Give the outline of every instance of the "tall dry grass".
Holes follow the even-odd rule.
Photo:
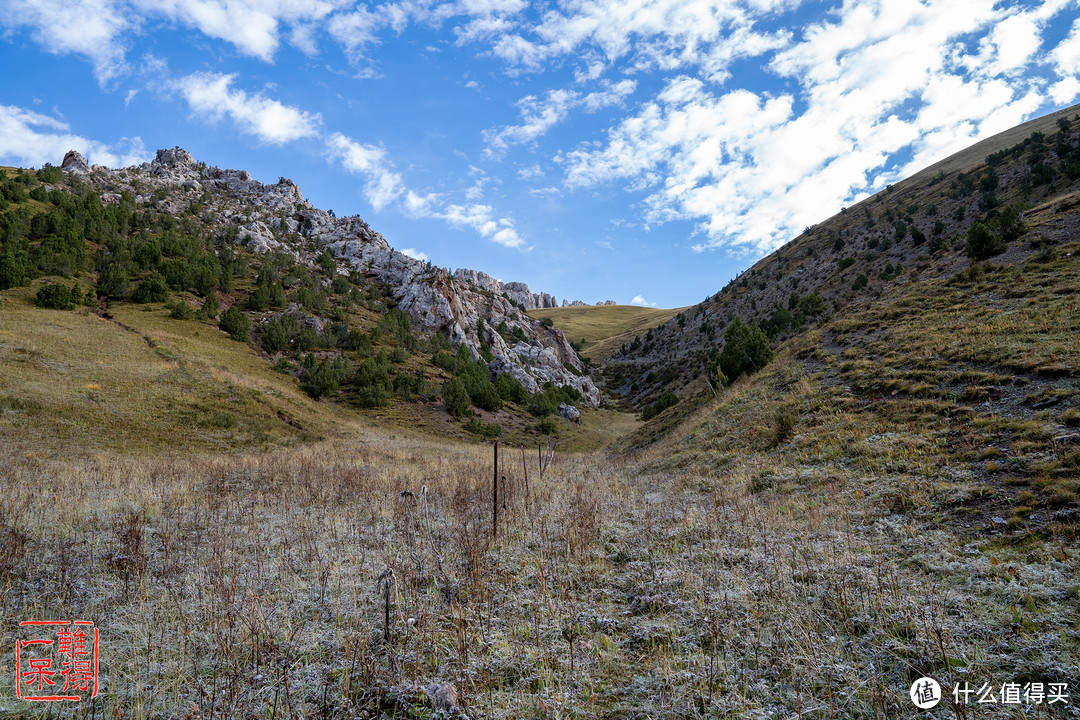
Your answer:
[[[0,555],[4,623],[0,662],[10,669],[18,620],[87,617],[102,630],[102,692],[94,706],[47,708],[17,702],[10,682],[0,683],[0,708],[8,714],[132,717],[428,717],[436,715],[433,684],[453,683],[463,711],[474,717],[901,717],[913,714],[906,687],[924,673],[946,682],[961,675],[1002,682],[1025,676],[1068,682],[1076,666],[1075,552],[1026,559],[997,549],[998,563],[947,531],[868,502],[860,477],[756,455],[711,473],[663,448],[631,458],[594,455],[558,456],[540,481],[531,452],[527,495],[519,452],[501,452],[505,482],[498,537],[492,537],[491,448],[370,435],[350,443],[229,457],[112,458],[70,462],[13,455],[0,474]]]

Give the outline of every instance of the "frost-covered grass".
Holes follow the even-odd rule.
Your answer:
[[[1076,530],[1059,525],[1017,544],[1018,531],[971,532],[934,510],[887,499],[901,487],[916,499],[934,495],[933,482],[915,471],[867,470],[872,462],[816,459],[802,452],[804,429],[777,447],[730,452],[719,435],[724,414],[679,434],[634,457],[557,455],[541,481],[534,454],[503,447],[501,473],[507,477],[498,538],[492,538],[491,449],[371,434],[358,441],[244,456],[57,461],[23,456],[11,458],[0,480],[3,603],[2,674],[11,678],[17,620],[79,617],[94,620],[102,632],[102,690],[95,713],[131,717],[431,717],[421,686],[452,682],[471,717],[914,717],[906,692],[912,680],[927,673],[941,680],[1075,682],[1079,657]],[[10,683],[0,683],[0,706],[6,714],[45,714],[48,709],[17,702]],[[389,641],[384,640],[384,589],[376,579],[392,568]],[[741,421],[769,423],[772,399],[744,411]],[[732,419],[742,398],[738,387],[727,398]],[[979,710],[978,717],[1008,716],[1003,710]],[[780,362],[775,378],[796,370]]]

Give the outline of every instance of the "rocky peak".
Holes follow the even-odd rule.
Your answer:
[[[561,307],[565,308],[568,307],[585,307],[590,306],[585,302],[580,300],[568,301],[564,299]],[[618,304],[613,300],[596,301],[595,306],[609,306]]]
[[[84,157],[77,150],[69,150],[64,157],[61,165],[61,169],[69,172],[73,172],[81,174],[90,172],[90,168]]]
[[[159,149],[152,164],[175,170],[180,170],[190,168],[196,165],[195,159],[183,148],[176,147],[172,149]]]

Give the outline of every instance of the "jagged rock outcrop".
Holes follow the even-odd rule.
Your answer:
[[[509,373],[534,393],[547,382],[576,387],[590,408],[599,405],[599,391],[582,369],[582,363],[561,332],[521,312],[520,308],[558,307],[556,299],[545,293],[532,293],[524,283],[503,283],[479,271],[459,270],[455,274],[400,253],[358,216],[339,218],[311,206],[294,182],[282,177],[276,184],[262,184],[245,171],[225,170],[198,162],[183,148],[159,150],[152,162],[119,171],[96,167],[93,176],[104,202],[116,201],[124,191],[132,192],[137,203],[154,203],[158,209],[179,216],[197,200],[213,209],[210,229],[216,233],[237,226],[236,240],[259,254],[273,250],[287,252],[298,261],[314,265],[316,256],[326,249],[345,263],[345,272],[356,270],[390,287],[396,304],[424,334],[445,333],[455,349],[465,344],[475,360],[486,346],[495,357],[488,365],[493,373]],[[89,174],[82,156],[73,151],[65,155],[65,170]],[[527,342],[507,342],[507,337],[527,338]]]
[[[461,268],[454,273],[454,277],[459,280],[468,283],[497,294],[504,294],[527,310],[559,307],[557,299],[546,293],[532,293],[527,284],[519,282],[504,283],[483,272],[469,269]]]
[[[71,150],[66,153],[60,166],[62,170],[78,174],[85,174],[89,173],[91,169],[82,154],[75,150]]]

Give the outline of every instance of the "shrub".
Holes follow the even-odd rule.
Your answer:
[[[101,274],[98,283],[98,293],[113,299],[122,300],[128,295],[130,287],[128,271],[120,263],[114,262],[108,265]]]
[[[392,384],[385,352],[381,352],[376,356],[367,358],[357,367],[353,380],[354,384],[361,389],[376,389],[388,396]]]
[[[520,404],[526,402],[529,398],[529,393],[521,383],[515,378],[507,373],[503,373],[497,377],[493,384],[500,397],[505,401]]]
[[[545,435],[558,435],[559,430],[558,423],[552,418],[543,418],[536,426],[539,431]]]
[[[344,381],[348,373],[348,367],[342,358],[338,357],[331,359],[325,357],[315,362],[310,355],[305,360],[305,368],[300,377],[301,387],[308,395],[315,399],[325,396],[336,394],[340,389],[340,383]]]
[[[858,291],[866,287],[868,283],[868,279],[866,275],[862,274],[859,274],[854,281],[852,287],[853,291]]]
[[[463,417],[471,416],[470,399],[464,385],[460,379],[456,377],[451,377],[443,383],[442,394],[445,405],[448,413],[454,416]]]
[[[799,302],[799,309],[801,313],[807,316],[814,316],[823,314],[825,311],[825,302],[820,294],[813,292],[801,298]]]
[[[792,408],[786,406],[782,406],[777,408],[774,414],[773,441],[774,446],[782,443],[792,435],[796,424],[796,415]]]
[[[341,295],[347,293],[349,289],[349,281],[345,276],[337,275],[331,283],[331,290],[333,293]]]
[[[169,258],[160,263],[159,269],[166,281],[173,290],[180,291],[187,289],[191,283],[191,271],[186,259],[180,258]]]
[[[1007,243],[1002,235],[984,221],[976,221],[968,229],[965,246],[966,253],[972,260],[982,260],[1003,253],[1007,247]]]
[[[643,409],[641,416],[642,421],[648,421],[655,417],[665,410],[677,404],[678,396],[671,392],[666,392],[657,400]]]
[[[178,300],[170,307],[170,317],[174,319],[185,320],[193,318],[195,314],[195,312],[191,305],[186,302]]]
[[[72,308],[71,291],[66,285],[54,284],[48,284],[38,289],[35,298],[35,305],[42,308],[67,310]]]
[[[27,263],[24,255],[17,257],[10,254],[6,253],[0,256],[0,290],[21,286],[29,283]]]
[[[259,342],[263,349],[271,353],[278,352],[286,348],[288,344],[288,335],[282,323],[276,320],[270,320],[259,327]]]
[[[374,345],[368,333],[354,329],[348,332],[344,341],[345,347],[356,352],[362,357],[366,357],[374,354]]]
[[[297,332],[293,339],[293,343],[296,350],[300,352],[306,352],[316,347],[319,343],[319,336],[318,332],[315,328],[308,325],[303,325]]]
[[[749,374],[761,369],[772,359],[772,352],[765,334],[757,324],[745,324],[737,315],[726,331],[724,347],[719,357],[719,369],[729,379],[729,383],[735,381],[741,374]]]
[[[528,409],[531,414],[543,418],[556,412],[560,404],[574,404],[581,401],[581,394],[571,386],[564,386],[556,387],[549,383],[542,391],[534,394],[528,401]]]
[[[502,406],[502,400],[494,385],[489,380],[478,388],[475,394],[469,393],[476,406],[488,411],[494,412],[500,410]]]
[[[136,266],[144,270],[155,270],[162,261],[162,251],[160,242],[155,237],[147,237],[134,247],[132,254],[132,258]]]
[[[467,422],[464,427],[466,431],[486,437],[498,437],[501,433],[501,427],[495,423],[483,423],[474,417]]]
[[[159,274],[155,272],[139,283],[135,290],[131,296],[131,300],[137,303],[163,302],[168,299],[169,292],[169,288],[164,278]]]
[[[215,295],[212,294],[207,296],[203,304],[200,308],[197,314],[198,318],[205,321],[210,321],[217,317],[218,314],[219,306]]]
[[[352,402],[357,406],[363,408],[373,408],[385,406],[389,401],[389,392],[384,388],[380,386],[358,388],[352,396]]]
[[[250,321],[246,314],[237,307],[233,306],[228,309],[222,316],[218,326],[235,340],[242,342],[246,342],[248,338],[248,334],[250,327]]]
[[[393,379],[393,391],[403,398],[410,399],[422,392],[424,384],[424,377],[421,369],[414,372],[400,372],[396,374]]]

